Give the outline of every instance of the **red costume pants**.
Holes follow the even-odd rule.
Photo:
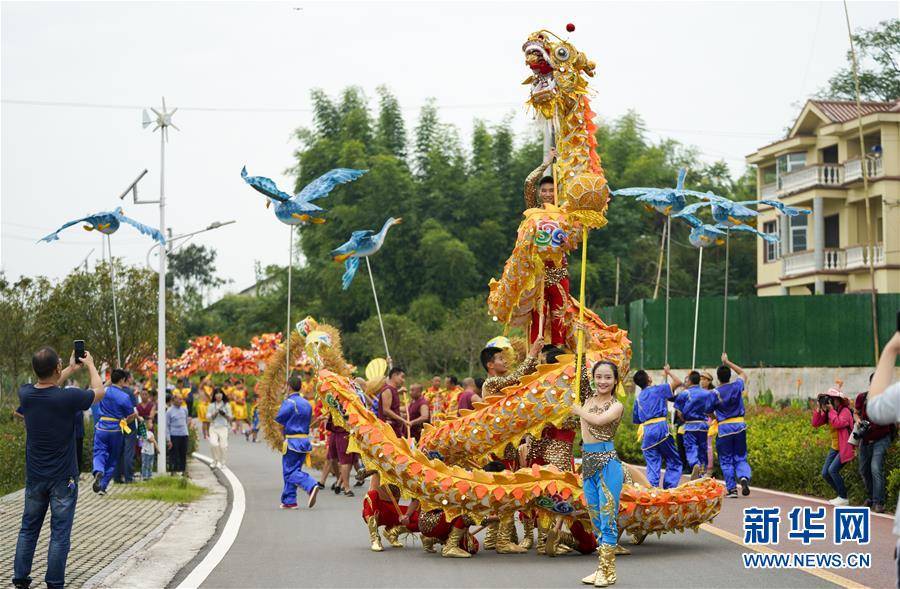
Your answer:
[[[400,522],[400,516],[407,513],[407,506],[401,505],[395,506],[393,502],[381,499],[376,490],[370,490],[364,499],[363,503],[362,518],[367,521],[371,516],[375,516],[379,526],[393,527],[402,525]],[[406,526],[411,532],[419,532],[418,524],[419,512],[415,511],[410,515],[409,522]],[[400,511],[398,515],[398,507]]]
[[[544,300],[543,317],[546,322],[549,317],[551,334],[551,345],[565,347],[566,343],[565,313],[566,307],[566,298],[569,291],[569,278],[563,278],[557,284],[547,285],[544,289]],[[529,341],[533,343],[539,337],[541,329],[541,313],[536,309],[532,309],[531,316],[530,336]]]

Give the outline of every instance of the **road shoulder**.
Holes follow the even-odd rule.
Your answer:
[[[151,589],[168,586],[178,573],[200,553],[215,535],[218,523],[226,511],[227,503],[227,491],[207,465],[195,459],[190,459],[189,474],[192,482],[206,489],[207,493],[200,499],[188,505],[181,506],[170,522],[164,522],[146,537],[144,542],[136,545],[88,582],[84,587],[128,589]]]

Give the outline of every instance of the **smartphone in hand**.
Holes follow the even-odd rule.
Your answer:
[[[85,357],[85,344],[84,340],[74,340],[74,350],[75,362],[78,364],[82,364],[81,359]]]

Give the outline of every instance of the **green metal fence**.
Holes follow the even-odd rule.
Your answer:
[[[870,295],[865,294],[758,297],[728,297],[727,352],[746,366],[870,366],[874,364],[871,325]],[[628,328],[633,345],[633,367],[660,369],[664,363],[665,301],[644,299],[624,305],[596,309],[604,321]],[[722,352],[723,324],[723,296],[700,298],[697,355],[697,366],[713,366],[718,364]],[[670,299],[669,362],[671,366],[684,367],[691,365],[694,308],[694,299]],[[900,309],[900,294],[878,294],[879,339],[882,346],[895,333],[897,313]]]

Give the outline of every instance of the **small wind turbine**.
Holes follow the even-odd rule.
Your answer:
[[[162,97],[162,105],[161,110],[151,107],[150,109],[156,116],[155,121],[150,116],[146,109],[143,110],[142,117],[142,127],[146,129],[147,127],[155,122],[156,126],[151,130],[154,131],[161,128],[163,137],[166,142],[168,141],[168,128],[172,127],[176,130],[181,131],[178,127],[172,123],[172,116],[177,111],[177,107],[168,112],[164,97]]]

